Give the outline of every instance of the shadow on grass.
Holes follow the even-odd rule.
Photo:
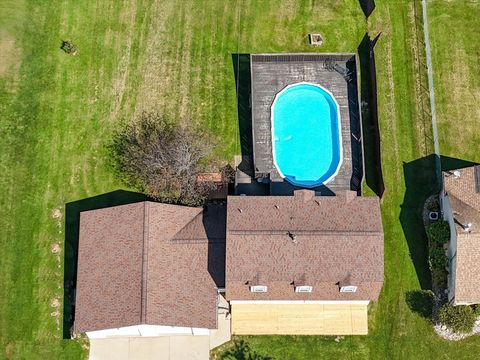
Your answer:
[[[221,354],[220,359],[225,360],[273,360],[273,357],[261,355],[251,349],[249,345],[246,341],[242,340],[236,340],[231,348],[230,348]]]
[[[360,63],[361,85],[361,106],[363,134],[363,145],[365,169],[364,168],[366,182],[369,187],[374,191],[377,196],[382,197],[385,189],[382,170],[380,146],[380,138],[378,114],[377,93],[376,68],[374,50],[375,45],[379,39],[380,34],[373,39],[366,33],[358,47],[358,51]]]
[[[376,6],[374,0],[359,0],[359,2],[363,12],[364,12],[366,18],[368,18],[374,10]]]
[[[406,302],[408,306],[412,311],[416,313],[422,317],[427,319],[431,319],[432,315],[433,303],[433,292],[429,290],[417,290],[413,291],[406,292]]]
[[[143,194],[121,190],[117,190],[112,192],[72,202],[66,204],[65,208],[66,212],[65,225],[64,278],[64,302],[63,325],[63,338],[68,340],[71,336],[71,330],[74,320],[74,290],[76,287],[76,277],[79,231],[80,212],[97,209],[149,200],[148,197]]]
[[[406,188],[403,202],[401,206],[400,219],[404,234],[408,244],[410,254],[422,289],[431,289],[431,275],[428,263],[428,256],[427,241],[422,216],[424,203],[427,198],[440,190],[437,180],[435,168],[435,156],[434,154],[403,164],[404,176],[405,184]]]

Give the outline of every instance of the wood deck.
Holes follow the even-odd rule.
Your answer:
[[[239,335],[366,335],[368,331],[368,316],[367,305],[345,304],[231,304],[232,322],[232,334]]]
[[[343,160],[339,173],[327,186],[333,192],[340,190],[351,190],[360,191],[363,174],[361,143],[361,130],[359,110],[355,54],[320,54],[251,54],[252,106],[253,152],[254,156],[255,174],[258,178],[268,174],[273,182],[283,182],[273,163],[270,114],[273,101],[276,94],[288,85],[304,81],[318,84],[329,90],[333,94],[339,105],[340,109],[343,153]],[[280,188],[279,193],[291,191],[287,185]]]

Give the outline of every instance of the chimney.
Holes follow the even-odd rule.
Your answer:
[[[294,190],[294,197],[300,199],[304,202],[307,202],[311,200],[315,197],[315,190],[301,189],[299,190]]]

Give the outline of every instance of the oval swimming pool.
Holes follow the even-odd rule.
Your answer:
[[[303,82],[287,86],[277,94],[271,108],[273,157],[275,165],[281,176],[294,185],[304,187],[314,187],[327,183],[335,177],[340,167],[342,160],[342,148],[339,106],[331,93],[319,85]]]

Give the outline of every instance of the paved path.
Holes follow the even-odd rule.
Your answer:
[[[436,157],[436,171],[438,179],[438,183],[441,185],[442,181],[441,170],[440,149],[439,147],[437,125],[436,118],[435,97],[433,76],[433,72],[430,41],[428,23],[428,18],[427,5],[426,0],[422,0],[423,25],[424,33],[424,38],[426,54],[427,67],[429,90],[430,101],[431,109],[431,118],[432,124],[434,145],[434,149]]]

